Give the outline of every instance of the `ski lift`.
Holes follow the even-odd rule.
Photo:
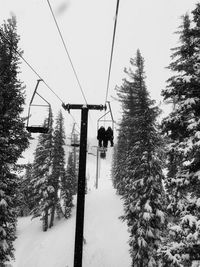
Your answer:
[[[28,132],[33,133],[41,133],[45,134],[48,133],[50,124],[50,113],[51,107],[49,103],[49,102],[46,101],[37,91],[38,86],[41,80],[40,78],[38,81],[37,79],[37,83],[31,99],[29,106],[28,115],[27,124],[26,128]],[[42,125],[30,125],[30,124],[29,120],[31,116],[31,111],[33,106],[37,107],[48,108],[48,117],[46,123]],[[34,98],[36,94],[46,103],[45,105],[37,104],[32,104]]]
[[[75,124],[74,122],[71,135],[71,146],[74,147],[80,147],[80,142],[77,140],[75,132],[76,132],[75,127],[76,122]]]
[[[102,127],[103,125],[104,129],[106,125],[110,127],[114,133],[114,121],[112,112],[111,108],[110,103],[108,100],[107,102],[109,106],[109,110],[102,116],[98,119],[97,124],[97,132],[99,131],[100,127]],[[102,159],[103,157],[105,158],[104,154],[106,153],[106,148],[103,152],[102,150]],[[107,115],[110,114],[111,119],[108,119],[107,121],[106,116]],[[101,154],[100,152],[100,156],[101,158]],[[113,147],[113,144],[112,145]]]
[[[80,147],[80,144],[78,143],[71,143],[71,146],[74,147]]]

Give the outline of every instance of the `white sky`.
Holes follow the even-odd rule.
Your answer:
[[[129,66],[129,59],[134,56],[138,47],[145,59],[145,67],[147,78],[146,83],[151,95],[158,103],[162,99],[160,95],[161,89],[165,87],[165,82],[169,76],[169,71],[164,68],[170,64],[170,49],[177,45],[178,36],[174,34],[181,22],[180,16],[195,8],[196,0],[120,0],[116,37],[108,98],[112,106],[114,118],[118,121],[120,105],[110,97],[115,95],[115,86],[120,84],[125,75],[122,69]],[[116,4],[117,0],[51,0],[52,6],[80,81],[86,97],[88,104],[104,104],[105,100],[107,79]],[[16,14],[18,25],[18,33],[21,37],[20,48],[24,50],[24,57],[60,97],[67,104],[85,103],[63,47],[46,0],[0,0],[1,7],[0,12],[0,24],[12,14]],[[27,104],[29,102],[38,78],[23,62],[21,68],[21,79],[26,85]],[[46,86],[41,86],[38,91],[51,102],[55,115],[61,107],[60,102]],[[97,119],[104,113],[97,111],[91,111],[89,118],[89,136],[93,137],[96,135]],[[72,118],[64,111],[66,132],[71,132]],[[80,121],[80,112],[71,111],[78,124]]]

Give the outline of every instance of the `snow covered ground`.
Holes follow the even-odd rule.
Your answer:
[[[112,185],[110,174],[110,161],[101,160],[100,164],[101,166],[100,171],[99,186],[97,190],[94,187],[96,171],[95,169],[96,157],[88,156],[87,172],[88,180],[88,194],[86,195],[85,212],[85,223],[84,236],[86,240],[83,250],[83,267],[129,267],[131,262],[128,250],[129,250],[128,241],[129,237],[126,224],[121,221],[118,217],[123,214],[122,200],[116,195]],[[71,219],[57,221],[54,227],[46,232],[42,232],[41,227],[41,223],[38,218],[33,220],[29,217],[19,219],[17,231],[18,238],[15,242],[16,254],[16,261],[11,263],[13,267],[73,267],[74,246],[75,224],[75,207]]]

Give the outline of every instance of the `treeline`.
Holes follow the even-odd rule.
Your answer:
[[[18,197],[18,190],[19,178],[16,171],[17,169],[17,161],[21,154],[29,145],[29,135],[25,129],[24,120],[21,116],[23,109],[25,96],[24,95],[24,84],[18,79],[19,67],[19,56],[14,52],[17,50],[21,53],[20,49],[18,47],[19,37],[16,32],[16,21],[14,17],[3,24],[0,28],[0,266],[4,266],[5,262],[10,260],[10,257],[14,257],[14,253],[13,242],[16,237],[16,232],[17,212],[16,205]]]
[[[47,134],[40,134],[38,138],[38,143],[34,155],[34,160],[32,164],[27,164],[25,175],[22,176],[20,180],[19,191],[19,197],[18,214],[22,216],[25,215],[32,215],[33,218],[37,217],[41,217],[43,227],[43,231],[47,231],[47,229],[52,227],[54,223],[55,213],[58,218],[64,217],[69,219],[73,205],[73,197],[76,193],[77,181],[77,175],[76,168],[72,152],[69,153],[67,167],[65,161],[65,153],[64,149],[65,143],[65,136],[63,118],[61,111],[56,118],[55,129],[53,129],[53,123],[52,112],[50,112],[50,116],[47,121],[44,122],[44,125],[48,123],[49,130]]]
[[[182,22],[177,33],[179,37],[179,46],[172,49],[171,63],[168,67],[173,75],[167,81],[166,88],[162,90],[163,100],[172,104],[173,108],[167,117],[158,124],[158,117],[161,111],[150,98],[145,82],[144,60],[138,49],[135,58],[130,60],[130,68],[125,70],[126,76],[121,86],[117,87],[118,97],[122,104],[122,116],[119,126],[118,141],[114,151],[112,174],[114,187],[124,200],[124,214],[121,218],[126,221],[129,229],[130,237],[129,244],[133,267],[162,266],[192,266],[193,260],[200,260],[200,136],[200,4],[197,4],[191,14],[187,14],[182,17]],[[162,173],[166,169],[166,176]]]
[[[55,129],[53,126],[53,115],[50,111],[50,129],[48,133],[39,135],[37,147],[34,154],[34,163],[26,165],[25,175],[21,175],[23,169],[17,163],[23,151],[28,148],[31,137],[25,128],[26,118],[22,118],[23,107],[25,103],[25,85],[19,80],[20,67],[20,55],[23,54],[18,45],[20,39],[17,33],[16,19],[13,17],[3,23],[0,27],[0,266],[5,266],[14,256],[14,250],[13,243],[16,238],[16,233],[17,217],[21,215],[26,215],[30,214],[34,217],[41,217],[43,230],[45,231],[50,227],[52,227],[56,216],[68,218],[70,217],[73,205],[73,195],[76,194],[76,182],[77,178],[76,169],[73,155],[69,154],[68,161],[66,165],[64,152],[65,138],[62,112],[60,112],[57,117],[55,123]],[[44,124],[48,123],[45,120]]]

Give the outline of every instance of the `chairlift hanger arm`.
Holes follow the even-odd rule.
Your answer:
[[[109,113],[111,112],[109,111],[108,111],[98,119],[98,122]]]
[[[114,121],[114,120],[111,108],[110,101],[107,101],[107,103],[108,103],[111,116],[113,123]]]
[[[50,103],[43,97],[37,92],[35,93],[40,96],[48,105],[49,107],[50,105]]]
[[[31,99],[30,102],[29,107],[31,105],[37,90],[38,86],[40,82],[41,80],[42,82],[42,79],[38,79],[37,82],[36,86]]]
[[[108,111],[102,116],[98,119],[98,122],[104,117],[108,114],[110,113],[111,116],[111,120],[113,123],[114,121],[113,116],[111,108],[110,101],[105,101],[108,103],[109,107],[109,111]],[[106,121],[110,121],[110,120],[103,120]]]

